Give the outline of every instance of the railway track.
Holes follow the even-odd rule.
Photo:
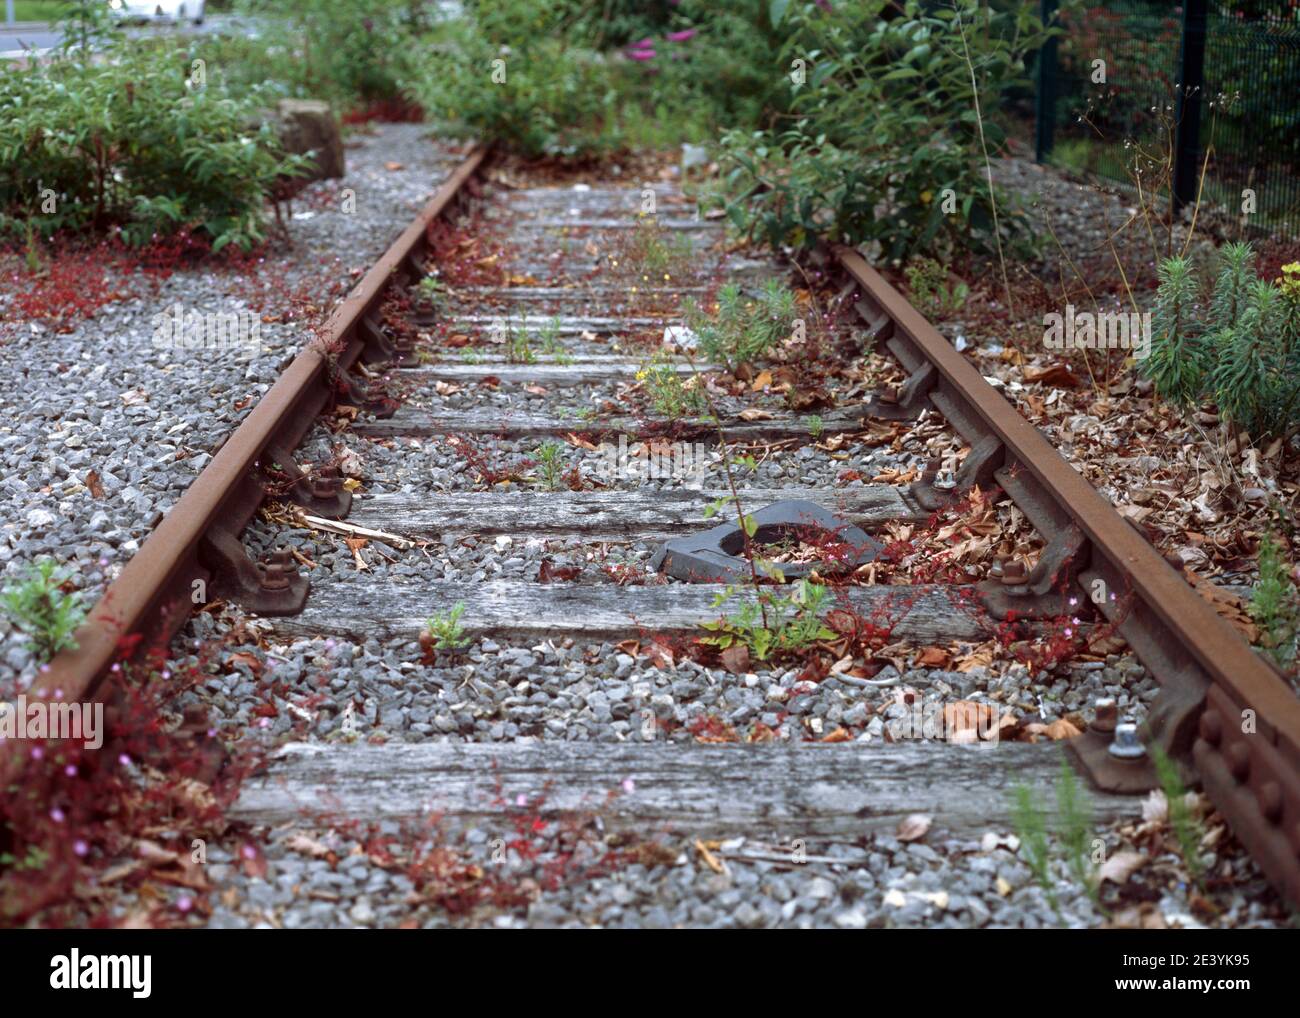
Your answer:
[[[1300,706],[1289,688],[1110,505],[855,251],[836,249],[821,268],[856,315],[855,335],[893,357],[907,375],[904,384],[811,413],[787,409],[757,385],[719,395],[720,425],[696,414],[670,424],[626,403],[626,391],[687,295],[706,302],[725,280],[753,290],[787,270],[725,253],[720,223],[696,217],[671,185],[520,187],[480,200],[485,152],[474,151],[330,318],[321,341],[299,355],[123,570],[67,652],[37,681],[75,701],[111,695],[110,669],[131,633],[155,645],[183,630],[192,604],[216,598],[242,607],[271,646],[326,640],[404,647],[414,680],[424,622],[461,603],[465,636],[516,653],[496,718],[410,709],[403,743],[348,745],[333,736],[287,745],[244,790],[231,816],[268,827],[292,822],[325,803],[329,816],[367,822],[415,819],[431,811],[470,824],[500,823],[518,794],[544,802],[549,817],[596,809],[604,826],[693,837],[852,840],[923,812],[949,833],[971,836],[1007,818],[1012,785],[1050,783],[1060,763],[1055,743],[1000,743],[995,749],[877,737],[844,718],[854,696],[890,689],[891,680],[844,671],[830,675],[847,707],[812,717],[778,711],[794,738],[717,746],[714,727],[689,729],[653,685],[635,688],[645,655],[678,652],[718,610],[723,583],[668,580],[646,568],[663,541],[682,554],[731,510],[706,522],[705,507],[734,493],[718,457],[752,453],[761,461],[735,492],[747,512],[797,500],[785,523],[811,527],[810,502],[862,534],[875,555],[899,526],[922,529],[973,489],[1002,489],[1042,539],[1034,568],[1001,562],[986,581],[842,585],[829,607],[859,620],[888,618],[891,646],[990,640],[1009,625],[1033,628],[1078,611],[1115,628],[1161,688],[1147,711],[1141,737],[1186,766],[1278,891],[1300,904]],[[577,740],[529,697],[533,668],[562,665],[556,647],[614,658],[616,674],[635,682],[629,701],[586,695],[597,724]],[[1130,793],[1156,786],[1150,758],[1116,758],[1113,711],[1103,705],[1069,752],[1093,785],[1097,820],[1132,812]],[[909,484],[841,480],[846,453],[867,464],[889,436],[944,431],[965,454],[950,477],[935,459]],[[702,457],[712,473],[701,483],[628,474],[661,445]],[[443,283],[433,308],[391,308],[393,295],[412,296],[440,263],[436,255],[460,259],[463,278]],[[742,698],[711,691],[729,730],[771,715],[742,696],[756,663],[729,676]],[[569,481],[520,485],[546,442],[563,446]],[[746,572],[734,539],[717,545],[693,581]],[[656,257],[628,252],[648,201],[655,205]],[[339,424],[367,453],[362,468],[339,462]],[[469,244],[457,218],[501,242],[495,251]],[[471,550],[469,565],[439,556],[450,547]],[[378,726],[379,703],[360,709],[361,723]],[[797,676],[774,706],[799,698]],[[334,547],[329,570],[322,567],[319,540]],[[399,687],[377,695],[407,709]],[[903,441],[914,462],[926,444]]]

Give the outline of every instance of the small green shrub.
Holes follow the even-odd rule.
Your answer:
[[[769,280],[756,298],[747,298],[735,284],[728,284],[719,289],[717,314],[708,316],[692,298],[683,302],[683,311],[687,325],[699,338],[699,350],[711,361],[723,363],[734,369],[742,363],[753,363],[767,355],[775,345],[792,335],[799,313],[794,294],[776,280]]]
[[[1300,596],[1291,580],[1280,542],[1271,535],[1265,535],[1258,546],[1258,578],[1249,607],[1250,614],[1262,631],[1262,642],[1280,666],[1289,667],[1296,661],[1297,637],[1300,633]]]
[[[1186,259],[1168,258],[1160,267],[1150,355],[1142,367],[1160,395],[1184,407],[1212,398],[1227,422],[1256,436],[1287,433],[1296,423],[1300,405],[1300,262],[1284,266],[1277,282],[1260,279],[1253,268],[1254,253],[1249,243],[1226,244],[1220,252],[1220,268],[1209,295],[1207,315],[1200,311],[1200,295]]]
[[[707,407],[707,402],[694,376],[684,380],[670,356],[661,351],[638,370],[636,377],[642,384],[653,408],[660,414],[673,420],[704,413]]]
[[[563,462],[562,457],[564,446],[560,443],[553,441],[546,441],[536,451],[538,465],[542,480],[547,490],[554,491],[559,489]]]
[[[1042,810],[1038,807],[1031,789],[1023,784],[1015,787],[1013,793],[1012,820],[1021,844],[1021,854],[1054,911],[1059,912],[1055,883],[1051,874],[1051,853],[1046,818]]]
[[[774,653],[796,651],[822,640],[834,639],[836,634],[821,622],[820,613],[828,595],[825,586],[801,579],[789,594],[779,593],[777,588],[733,585],[715,596],[713,607],[720,608],[740,591],[755,591],[755,599],[743,601],[734,615],[725,614],[718,620],[701,624],[711,635],[701,638],[700,642],[724,650],[734,645],[744,645],[756,660],[763,661]],[[769,567],[769,572],[779,572],[775,567]]]
[[[969,295],[969,286],[961,281],[950,283],[947,269],[935,259],[920,257],[913,260],[905,270],[908,286],[913,300],[921,311],[931,318],[938,318],[950,316],[960,311]]]
[[[62,588],[66,580],[52,559],[44,559],[29,567],[17,584],[6,587],[0,597],[0,606],[13,624],[27,635],[35,653],[44,662],[63,650],[77,647],[74,635],[86,616],[79,592],[65,593]]]
[[[1200,845],[1205,833],[1202,823],[1188,803],[1187,790],[1182,781],[1175,763],[1156,745],[1151,747],[1154,765],[1167,801],[1168,819],[1178,845],[1180,855],[1192,879],[1199,883],[1204,872],[1204,865],[1200,852]]]
[[[457,602],[447,614],[439,613],[426,620],[426,626],[435,648],[454,650],[466,647],[470,642],[459,622],[466,608],[464,602]]]

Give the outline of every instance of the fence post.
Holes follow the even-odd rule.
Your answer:
[[[1183,21],[1177,82],[1174,170],[1172,186],[1174,209],[1178,209],[1195,202],[1198,188],[1198,177],[1203,154],[1200,147],[1200,126],[1204,80],[1204,60],[1206,44],[1208,0],[1183,0]]]
[[[1052,150],[1055,119],[1057,74],[1057,38],[1054,34],[1042,46],[1038,55],[1037,82],[1035,112],[1035,160],[1041,164]],[[1059,0],[1040,0],[1040,14],[1044,27],[1050,26],[1055,19]]]

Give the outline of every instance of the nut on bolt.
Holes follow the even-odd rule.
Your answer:
[[[1115,758],[1132,760],[1141,759],[1146,755],[1146,751],[1138,736],[1136,722],[1126,719],[1115,726],[1113,739],[1108,748],[1109,754]]]
[[[1018,560],[1011,560],[1004,562],[1000,579],[1003,586],[1021,586],[1027,582],[1028,572],[1023,562]]]
[[[289,550],[281,548],[274,551],[267,562],[260,565],[261,577],[261,587],[265,590],[281,590],[289,588],[291,579],[296,573]]]
[[[339,492],[341,484],[341,476],[338,466],[328,466],[321,469],[320,473],[312,477],[310,483],[311,494],[317,498],[326,499],[335,497]]]
[[[1118,721],[1118,714],[1116,701],[1112,698],[1098,698],[1094,703],[1095,718],[1092,727],[1096,731],[1107,734],[1115,733]]]

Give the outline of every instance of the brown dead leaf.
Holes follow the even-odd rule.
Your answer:
[[[318,858],[325,858],[333,854],[333,850],[321,842],[303,833],[299,832],[292,835],[284,841],[285,846],[292,851]]]
[[[445,342],[447,346],[454,347],[466,347],[470,342],[470,337],[465,334],[452,334],[446,338]]]
[[[1066,364],[1057,363],[1046,367],[1024,366],[1023,375],[1025,381],[1031,383],[1040,383],[1045,385],[1070,388],[1078,386],[1082,382]]]
[[[1072,739],[1082,734],[1081,729],[1067,719],[1063,718],[1054,721],[1045,727],[1044,734],[1053,741]]]
[[[935,646],[922,648],[916,659],[915,667],[948,669],[950,661],[948,650]]]
[[[755,408],[746,408],[738,413],[739,419],[749,422],[773,419],[774,415],[766,411]]]
[[[823,743],[839,743],[852,741],[853,737],[851,733],[842,726],[837,725],[832,731],[822,737],[819,741]]]
[[[398,171],[404,169],[404,163],[393,161],[389,161],[384,164],[387,171]]]
[[[362,571],[370,569],[369,565],[361,555],[361,551],[368,543],[367,538],[355,537],[347,537],[344,542],[354,555],[354,561],[358,571]]]
[[[714,841],[707,842],[697,839],[693,842],[695,848],[706,865],[717,874],[722,874],[726,871],[724,865],[713,852],[720,847],[720,842]]]
[[[587,439],[575,433],[570,432],[565,435],[566,442],[574,446],[589,451],[597,451],[598,446]]]
[[[772,373],[767,370],[763,370],[754,379],[750,385],[751,391],[758,392],[771,387],[773,380]]]
[[[104,498],[104,490],[97,472],[92,469],[87,473],[84,483],[94,498],[99,499]]]
[[[748,649],[744,644],[734,644],[723,651],[720,656],[722,663],[731,674],[744,674],[750,670],[750,659]]]
[[[227,665],[233,668],[242,665],[248,668],[254,677],[259,676],[263,668],[263,662],[255,655],[249,652],[240,651],[232,654],[227,660]]]
[[[945,704],[943,709],[944,729],[950,737],[957,732],[968,731],[973,733],[986,732],[992,729],[997,719],[997,709],[991,704],[967,700],[961,700]]]

